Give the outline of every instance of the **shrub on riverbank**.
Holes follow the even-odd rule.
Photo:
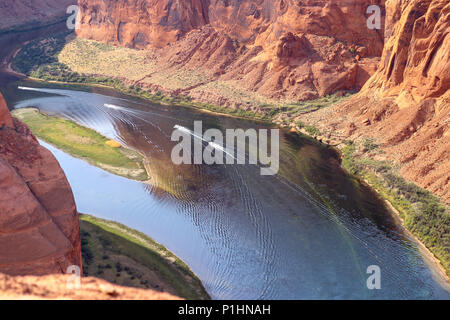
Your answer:
[[[183,262],[164,247],[142,233],[115,222],[105,220],[86,215],[80,215],[80,219],[83,265],[84,276],[95,276],[120,285],[164,291],[188,299],[210,299],[203,286],[201,282]]]
[[[361,149],[367,151],[376,149],[376,147],[372,148],[368,148],[368,144],[372,147],[376,145],[373,140],[369,141],[365,140],[360,147],[357,143],[348,143],[343,150],[343,167],[352,174],[365,180],[380,193],[382,197],[389,201],[398,212],[404,221],[406,227],[421,240],[434,255],[440,260],[448,275],[450,275],[450,215],[448,207],[430,192],[406,180],[396,173],[395,169],[386,161],[378,161],[365,157]]]

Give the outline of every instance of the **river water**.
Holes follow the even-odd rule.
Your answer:
[[[20,90],[16,81],[3,79],[0,87],[12,108],[37,107],[47,113],[61,116],[91,128],[144,154],[149,161],[152,178],[151,184],[136,182],[113,175],[70,156],[44,143],[55,155],[66,173],[74,192],[79,211],[122,223],[143,232],[164,245],[187,263],[199,277],[212,298],[220,299],[450,299],[450,294],[442,280],[419,251],[415,242],[402,232],[396,220],[389,214],[382,201],[368,188],[353,179],[340,169],[335,151],[288,132],[281,132],[280,171],[277,176],[260,176],[260,167],[253,165],[174,165],[170,156],[175,143],[170,139],[174,126],[179,125],[192,130],[194,121],[202,120],[204,129],[269,128],[268,124],[202,113],[193,109],[158,105],[121,95],[111,90],[96,88],[80,90],[63,88],[56,85],[22,81],[20,85],[34,90]],[[369,276],[367,268],[373,265],[379,266],[381,271],[381,290],[369,290],[366,283]]]

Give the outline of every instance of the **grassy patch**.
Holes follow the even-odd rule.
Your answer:
[[[361,146],[354,143],[348,143],[343,150],[343,166],[348,172],[369,182],[384,199],[388,200],[399,213],[408,229],[423,242],[428,249],[440,260],[448,275],[450,275],[450,216],[448,207],[430,192],[402,178],[391,165],[388,161],[378,161],[365,157],[361,150],[376,150],[374,141],[370,141],[364,140]]]
[[[329,107],[350,97],[353,93],[348,91],[343,97],[337,94],[333,94],[318,98],[313,100],[301,101],[293,103],[268,104],[261,106],[267,116],[274,117],[282,114],[290,118],[298,117],[299,116],[317,111],[323,108]],[[299,125],[300,129],[304,126]]]
[[[83,267],[85,276],[95,276],[120,285],[142,288],[148,288],[171,293],[187,299],[210,299],[200,281],[183,262],[164,247],[145,235],[121,224],[97,218],[87,215],[80,215]]]
[[[18,53],[13,62],[12,66],[15,70],[30,76],[38,72],[39,74],[43,73],[43,69],[39,69],[43,66],[54,66],[59,65],[57,55],[64,47],[66,42],[65,40],[66,32],[57,37],[35,40],[22,47],[22,48]]]
[[[315,127],[311,125],[306,125],[305,128],[306,132],[311,135],[314,136],[319,136],[321,134],[319,130]]]
[[[363,140],[362,144],[366,151],[370,151],[368,152],[375,150],[379,147],[377,143],[376,145],[375,139],[371,138],[367,138]]]
[[[293,104],[288,104],[284,106],[286,112],[291,115],[295,116],[310,113],[319,110],[319,109],[326,108],[343,100],[351,95],[351,93],[348,93],[344,96],[340,96],[336,94],[327,95],[327,96],[312,100],[298,102]]]
[[[136,81],[144,76],[156,67],[146,60],[145,51],[116,47],[90,40],[78,39],[68,42],[67,33],[62,33],[51,38],[39,39],[33,41],[23,47],[16,57],[13,63],[13,69],[33,78],[49,81],[68,83],[94,85],[101,85],[113,88],[125,94],[141,98],[156,103],[167,105],[189,107],[251,119],[270,120],[269,116],[255,112],[216,106],[208,103],[195,102],[188,96],[184,95],[168,96],[159,91],[154,91],[139,85],[128,85],[123,79]]]
[[[123,148],[110,147],[107,143],[109,140],[95,131],[77,124],[71,121],[46,115],[41,113],[36,109],[27,109],[14,110],[13,115],[27,124],[35,135],[41,139],[59,148],[72,155],[86,160],[92,164],[102,168],[115,174],[142,181],[149,180],[143,163],[143,157],[136,152]]]
[[[297,123],[296,124],[299,129],[304,129],[308,135],[313,136],[313,137],[320,136],[321,134],[320,130],[315,127],[314,126],[305,124],[301,121],[297,121]]]

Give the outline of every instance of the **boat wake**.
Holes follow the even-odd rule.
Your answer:
[[[234,152],[232,153],[227,149],[221,145],[213,141],[209,141],[200,136],[191,130],[185,127],[179,125],[175,125],[174,128],[175,129],[189,134],[195,138],[207,143],[211,148],[219,150],[224,153],[230,157],[234,160],[238,159],[234,156]]]

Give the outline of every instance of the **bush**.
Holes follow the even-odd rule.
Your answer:
[[[307,125],[306,124],[305,129],[307,132],[309,134],[313,136],[317,136],[321,134],[319,130],[313,126],[309,125]]]
[[[375,143],[375,139],[371,138],[367,138],[363,140],[363,147],[368,151],[372,151],[378,148],[379,147],[378,144]]]

